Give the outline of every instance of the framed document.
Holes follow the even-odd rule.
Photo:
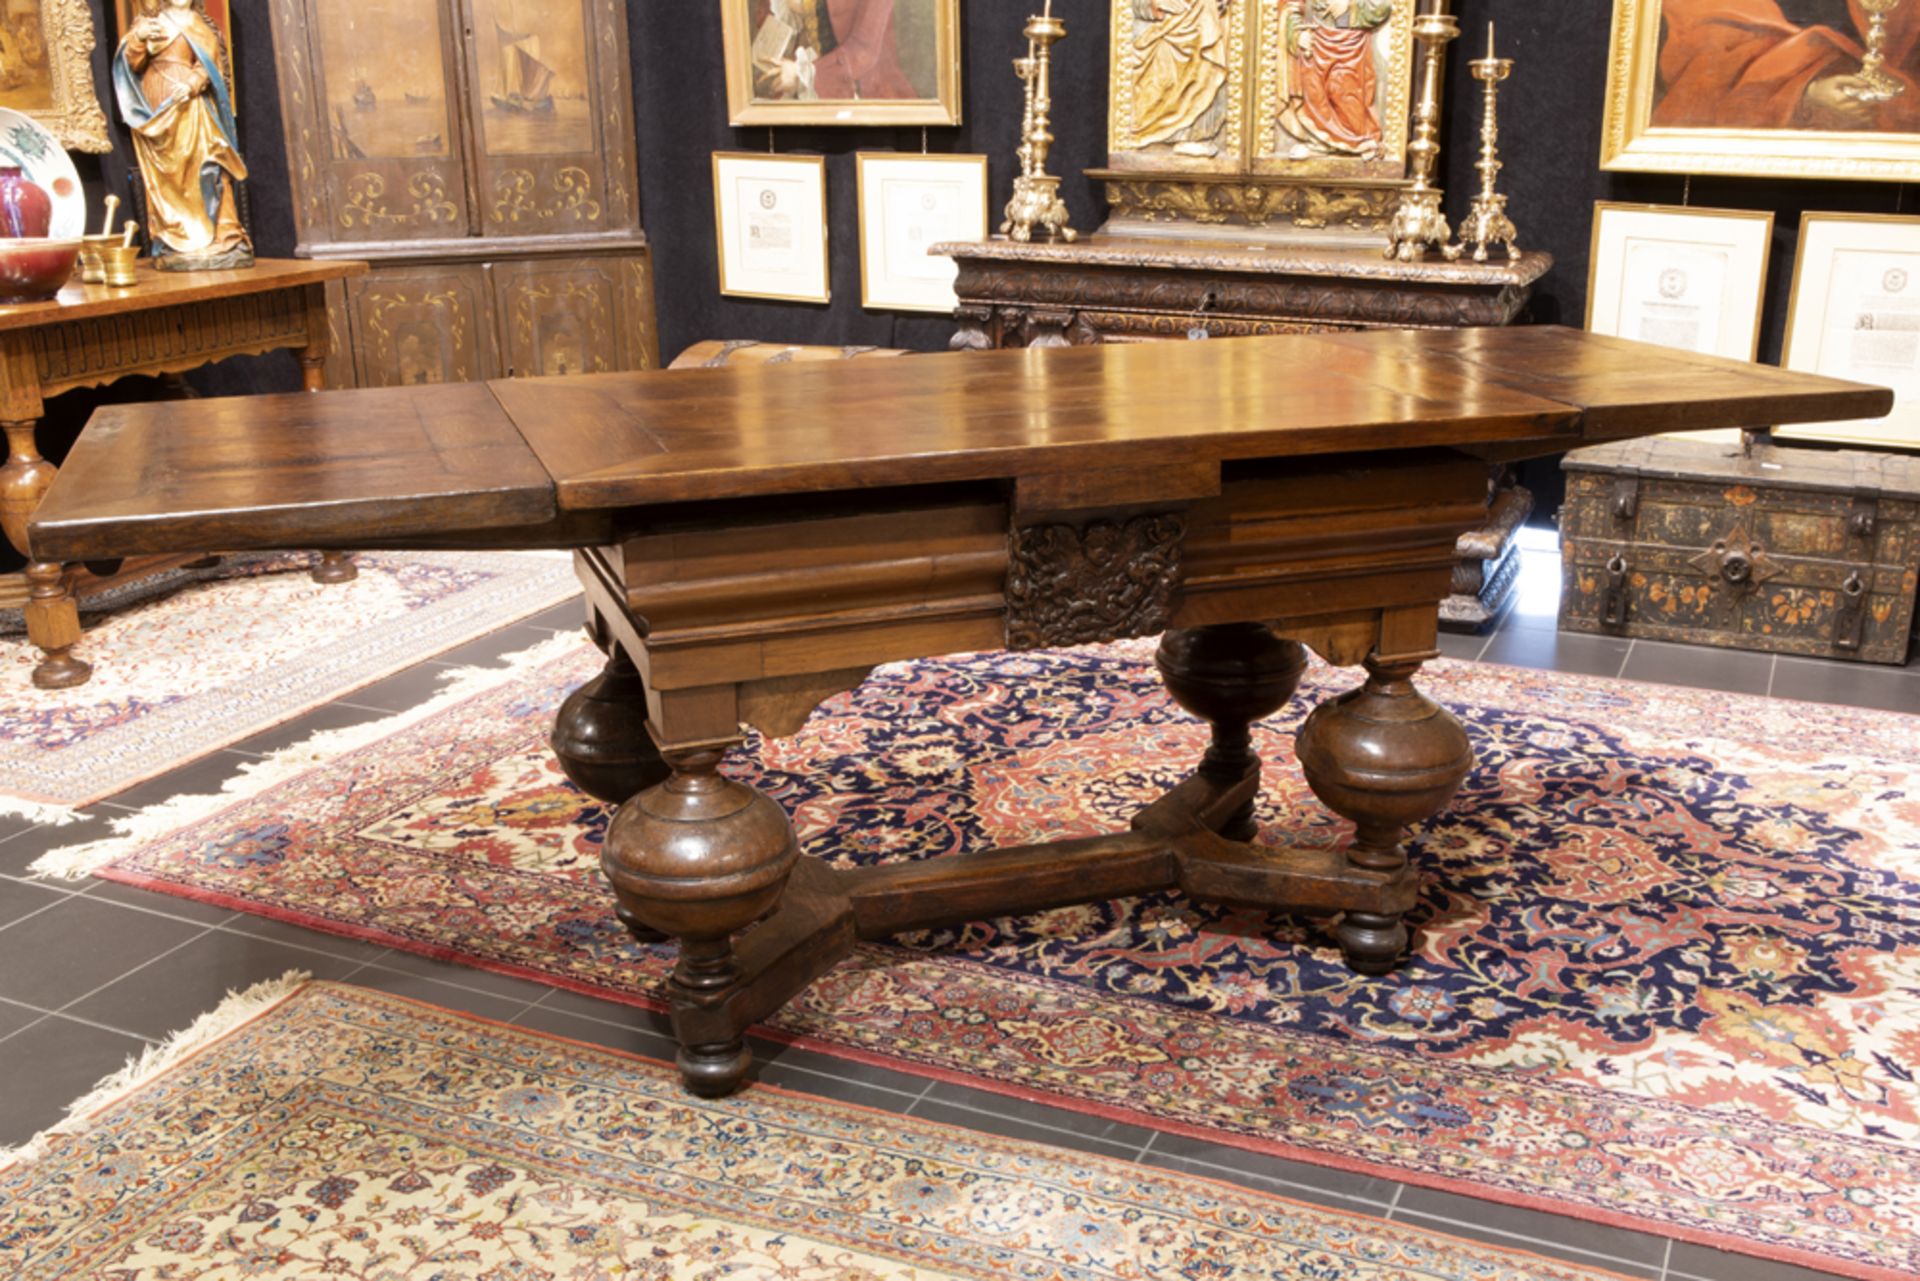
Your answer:
[[[961,123],[960,0],[720,0],[730,120],[733,126],[786,125],[897,125],[954,126]]]
[[[831,300],[828,261],[825,167],[823,157],[716,152],[713,156],[716,226],[721,291],[724,295],[826,304]]]
[[[928,256],[930,245],[947,240],[986,240],[989,226],[988,159],[983,155],[930,155],[858,153],[857,164],[863,308],[951,313],[959,301],[953,289],[958,264],[950,258]]]
[[[1814,439],[1877,447],[1920,449],[1920,217],[1808,213],[1802,219],[1783,360],[1784,367],[1893,387],[1897,401],[1891,417],[1879,420],[1800,425],[1776,430],[1780,438]]]
[[[1746,361],[1756,360],[1774,218],[1773,213],[1597,202],[1594,210],[1586,327],[1593,332]]]

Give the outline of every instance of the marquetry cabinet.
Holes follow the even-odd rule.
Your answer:
[[[326,0],[271,0],[275,43],[301,257],[368,260],[372,272],[328,291],[334,352],[329,372],[335,385],[391,386],[533,374],[618,371],[657,365],[651,263],[640,218],[624,0],[389,0],[376,11]]]

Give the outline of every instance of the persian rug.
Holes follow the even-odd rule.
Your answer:
[[[828,1052],[1305,1160],[1874,1278],[1914,1277],[1920,1266],[1920,718],[1442,661],[1422,681],[1467,723],[1480,760],[1453,807],[1413,838],[1424,885],[1415,955],[1377,981],[1349,973],[1318,922],[1141,898],[983,922],[864,947],[778,1016],[769,1032]],[[672,949],[634,944],[614,920],[596,865],[606,812],[568,788],[544,745],[554,707],[598,662],[582,647],[470,697],[422,709],[383,738],[131,820],[121,840],[49,855],[42,872],[105,877],[646,1005],[671,966]],[[751,743],[728,767],[785,805],[809,854],[843,866],[1111,831],[1200,757],[1207,731],[1164,696],[1142,642],[1066,653],[961,657],[883,667],[859,690],[832,700],[794,739]],[[1291,758],[1291,734],[1311,704],[1354,679],[1316,665],[1292,706],[1256,730],[1266,769],[1262,840],[1337,845],[1350,830],[1313,799]]]
[[[95,667],[91,680],[76,689],[45,691],[30,684],[39,651],[20,633],[0,638],[0,810],[50,821],[252,735],[566,599],[578,590],[566,558],[549,554],[356,554],[359,577],[349,584],[317,585],[306,574],[314,555],[235,558],[206,574],[176,573],[121,591],[112,612],[85,616],[86,633],[75,652]]]
[[[369,991],[289,979],[243,994],[78,1108],[78,1114],[0,1168],[0,1264],[14,1281],[80,1277],[651,1278],[781,1277],[796,1281],[878,1281],[882,1278],[1313,1278],[1317,1281],[1598,1281],[1607,1274],[1204,1181],[759,1087],[719,1104],[687,1097],[667,1066]]]

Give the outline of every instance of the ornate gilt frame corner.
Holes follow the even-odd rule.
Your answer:
[[[1600,163],[1608,171],[1897,182],[1920,180],[1920,134],[1885,134],[1779,129],[1654,128],[1650,125],[1663,0],[1614,0]]]
[[[91,55],[97,43],[92,14],[86,0],[39,0],[42,30],[46,43],[53,104],[45,109],[22,111],[49,129],[63,147],[96,154],[111,151],[107,119],[94,84]]]
[[[755,99],[748,62],[753,44],[743,0],[722,0],[723,49],[730,125],[734,127],[815,126],[904,126],[957,127],[963,123],[960,0],[937,0],[936,40],[938,61],[936,98],[900,101],[866,100],[767,101]]]

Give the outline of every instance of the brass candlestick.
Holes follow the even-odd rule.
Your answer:
[[[1476,167],[1481,177],[1481,190],[1473,201],[1471,213],[1461,228],[1462,247],[1471,246],[1475,262],[1488,261],[1490,245],[1504,243],[1509,259],[1518,258],[1517,229],[1507,213],[1508,197],[1497,191],[1497,178],[1503,167],[1498,157],[1498,131],[1497,102],[1499,87],[1512,73],[1513,61],[1496,57],[1494,25],[1489,22],[1487,55],[1469,63],[1471,74],[1484,85],[1484,116],[1481,134],[1481,157]]]
[[[1422,0],[1412,31],[1421,51],[1419,87],[1413,120],[1415,133],[1408,147],[1413,169],[1413,184],[1403,193],[1390,225],[1391,242],[1386,256],[1410,263],[1436,246],[1450,259],[1460,257],[1461,247],[1451,245],[1451,230],[1442,208],[1444,193],[1434,182],[1438,169],[1440,118],[1445,46],[1459,35],[1457,19],[1446,10],[1446,0]]]
[[[1073,242],[1078,235],[1069,225],[1069,212],[1059,193],[1060,178],[1046,173],[1049,149],[1055,139],[1050,130],[1051,94],[1050,88],[1051,46],[1066,36],[1065,23],[1051,14],[1051,0],[1047,0],[1044,13],[1029,18],[1024,31],[1030,43],[1027,57],[1015,60],[1014,69],[1025,85],[1025,110],[1019,154],[1021,169],[1000,230],[1018,242],[1029,242],[1037,232],[1044,238]]]
[[[1862,7],[1871,14],[1866,47],[1859,76],[1871,87],[1856,94],[1859,100],[1869,102],[1885,102],[1901,95],[1906,87],[1885,70],[1886,18],[1903,0],[1860,0]]]

